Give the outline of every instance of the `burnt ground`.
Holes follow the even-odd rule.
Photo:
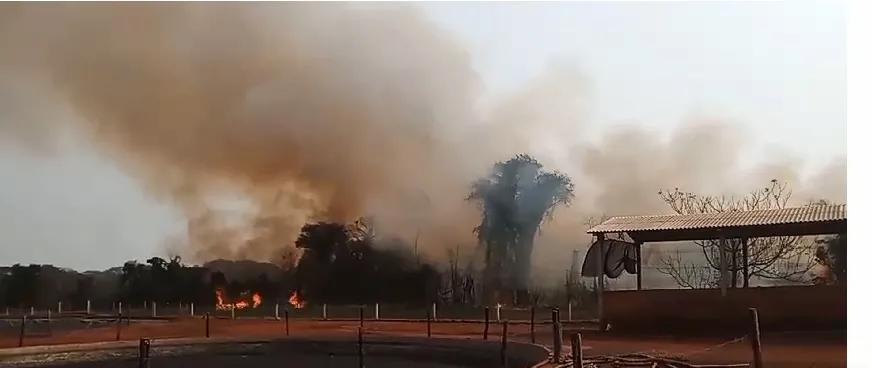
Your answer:
[[[724,344],[732,339],[616,336],[582,333],[585,356],[636,353],[648,353],[687,358],[691,362],[700,364],[733,363],[749,363],[751,359],[750,343],[745,339]],[[768,368],[806,367],[831,368],[847,366],[845,332],[826,334],[764,334],[762,343],[764,362]],[[111,322],[90,324],[71,319],[67,321],[53,321],[52,325],[28,326],[25,336],[25,346],[111,341],[116,339],[117,325]],[[154,322],[135,321],[121,324],[121,339],[205,337],[205,320],[198,317],[172,321]],[[247,320],[211,319],[210,332],[212,337],[234,336],[267,337],[285,335],[285,321],[257,319]],[[289,321],[290,335],[357,335],[358,321]],[[405,322],[365,321],[364,326],[367,335],[383,334],[420,336],[426,334],[426,322]],[[483,323],[431,323],[431,332],[434,336],[471,337],[482,337]],[[0,348],[18,347],[20,328],[16,323],[0,321]],[[530,341],[529,324],[510,324],[508,334],[511,340]],[[550,345],[551,335],[549,326],[542,325],[536,328],[536,343]],[[344,358],[324,361],[311,361],[314,366],[343,367],[348,366]],[[251,364],[262,364],[254,361],[259,357],[234,357],[237,367],[241,361]],[[500,327],[491,324],[489,331],[490,339],[499,339]],[[384,365],[368,364],[373,367],[389,367],[402,363],[385,360]],[[572,330],[567,328],[563,344],[568,345]],[[357,364],[353,358],[350,364]],[[310,366],[302,363],[298,366]]]

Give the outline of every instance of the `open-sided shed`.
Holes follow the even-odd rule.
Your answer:
[[[720,250],[720,272],[726,276],[728,266],[726,243],[726,239],[742,239],[742,250],[744,286],[748,285],[748,268],[747,259],[749,238],[792,236],[810,236],[847,233],[847,214],[846,205],[840,204],[744,211],[682,215],[675,214],[671,215],[630,216],[614,217],[586,231],[597,238],[594,247],[588,257],[593,257],[597,269],[599,300],[599,316],[603,315],[602,295],[604,259],[603,247],[607,234],[623,234],[635,244],[637,289],[641,290],[642,269],[641,264],[641,246],[648,242],[662,242],[704,240],[719,240]],[[721,277],[721,295],[726,296],[728,287],[729,277]]]

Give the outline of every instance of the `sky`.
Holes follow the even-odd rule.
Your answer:
[[[593,130],[621,124],[643,125],[666,133],[691,114],[702,113],[725,117],[746,127],[757,137],[745,159],[750,161],[773,150],[788,152],[815,166],[826,164],[833,157],[846,155],[845,1],[798,1],[782,2],[673,2],[651,3],[609,2],[532,2],[528,3],[468,2],[419,3],[434,20],[466,41],[475,66],[490,92],[508,91],[528,80],[554,61],[577,63],[590,81]],[[147,196],[132,178],[127,177],[113,162],[74,144],[64,155],[35,157],[6,146],[0,149],[0,264],[25,263],[49,263],[77,269],[104,269],[135,258],[163,255],[167,238],[184,227],[183,219],[169,207]]]

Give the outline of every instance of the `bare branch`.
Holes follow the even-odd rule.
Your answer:
[[[749,277],[756,278],[802,282],[806,281],[810,271],[815,264],[814,251],[809,239],[800,237],[749,238],[747,260]],[[684,192],[677,188],[658,192],[662,199],[678,214],[718,213],[783,208],[787,207],[792,193],[787,184],[773,179],[767,187],[754,190],[742,197],[712,196],[701,196],[691,192]],[[661,258],[664,265],[659,271],[670,276],[682,287],[697,287],[719,277],[720,257],[719,240],[699,240],[694,242],[700,249],[702,257],[705,261],[705,266],[688,266],[679,256],[671,255]],[[740,239],[728,239],[727,243],[728,271],[735,274],[741,271],[741,266],[744,262]],[[701,272],[700,267],[709,269]]]

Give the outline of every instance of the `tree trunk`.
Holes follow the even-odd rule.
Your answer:
[[[531,276],[531,257],[536,233],[534,228],[532,231],[528,230],[521,234],[516,248],[515,261],[516,268],[513,271],[513,282],[515,290],[518,290],[519,299],[524,296],[523,303],[526,303]]]

